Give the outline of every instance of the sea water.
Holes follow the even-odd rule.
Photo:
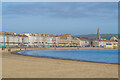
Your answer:
[[[23,51],[17,52],[17,54],[31,56],[40,57],[53,58],[60,59],[75,60],[85,61],[94,62],[107,63],[118,64],[118,49],[66,49],[64,50],[35,50]]]

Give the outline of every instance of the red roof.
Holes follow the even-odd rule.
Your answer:
[[[85,39],[80,37],[79,39],[82,40],[87,40]]]
[[[96,41],[107,41],[109,40],[103,39],[96,39]]]

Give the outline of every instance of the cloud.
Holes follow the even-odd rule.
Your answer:
[[[108,17],[106,18],[111,17],[117,17],[118,6],[117,3],[111,2],[100,2],[102,3],[98,2],[35,2],[37,3],[29,2],[23,2],[25,3],[19,2],[14,3],[16,2],[11,3],[13,2],[8,3],[4,2],[3,5],[3,16],[16,16],[14,15],[21,16],[29,16],[27,15],[36,16],[38,15],[45,16],[59,18],[84,18],[93,17],[97,18],[95,17],[101,17],[99,18],[104,17],[102,18]]]

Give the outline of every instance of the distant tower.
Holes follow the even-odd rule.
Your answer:
[[[98,26],[97,37],[97,39],[100,39],[100,35],[99,28]]]

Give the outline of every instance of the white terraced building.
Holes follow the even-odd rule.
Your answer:
[[[24,45],[24,46],[28,44],[28,37],[24,35],[24,37],[22,36],[23,34],[18,33],[20,34],[16,33],[6,32],[1,31],[3,32],[0,32],[0,46],[4,46],[4,41],[5,43],[5,45],[6,47],[11,46],[19,46]]]
[[[32,47],[39,46],[37,47],[46,46],[48,45],[47,42],[48,40],[49,42],[48,38],[49,39],[47,35],[46,34],[42,34],[32,33],[26,33],[27,34],[24,34],[28,36],[28,43],[29,41],[28,45]]]
[[[53,35],[48,35],[47,40],[47,45],[48,47],[52,47],[56,45],[56,37]]]
[[[34,47],[34,46],[38,46],[40,43],[41,39],[41,35],[40,34],[28,33],[27,33],[24,35],[28,36],[28,45]]]
[[[46,34],[30,33],[15,33],[7,32],[0,32],[0,46],[4,46],[4,41],[5,43],[5,45],[8,46],[20,46],[18,47],[25,46],[29,46],[33,47],[37,46],[39,47],[40,45],[40,47],[44,46],[53,47],[55,46],[60,47],[75,47],[73,46],[77,47],[81,46],[82,47],[90,44],[88,42],[87,40],[80,39],[76,37],[73,37],[69,34],[63,34],[55,36],[51,34]],[[5,37],[4,34],[4,33],[5,33]],[[5,38],[5,42],[4,40]]]

